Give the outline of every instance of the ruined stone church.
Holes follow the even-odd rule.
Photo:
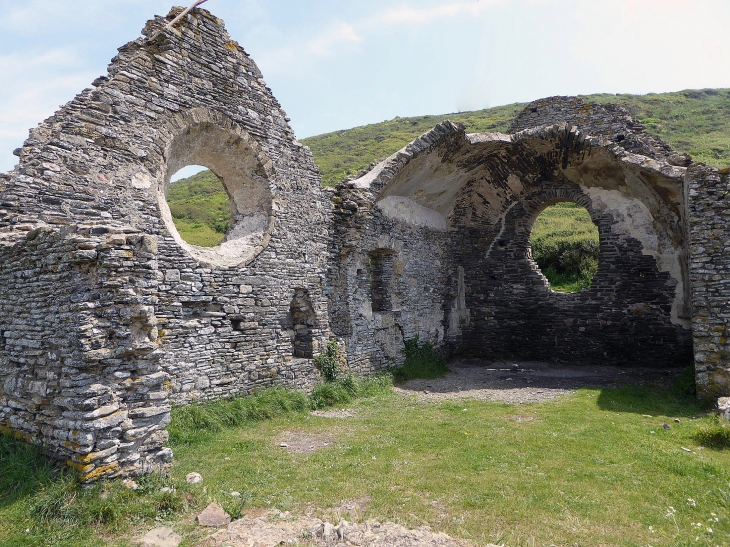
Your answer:
[[[730,190],[728,173],[695,163],[649,135],[621,107],[587,104],[576,98],[558,97],[532,102],[513,122],[508,134],[467,134],[462,126],[444,122],[377,165],[333,189],[323,188],[309,149],[299,143],[254,61],[226,32],[222,21],[203,9],[194,9],[172,28],[169,24],[179,9],[148,22],[141,37],[121,47],[105,75],[29,133],[13,171],[0,174],[0,429],[39,444],[78,469],[83,480],[141,473],[169,462],[173,454],[165,446],[171,405],[241,395],[275,384],[305,390],[320,380],[312,358],[337,339],[351,371],[367,376],[400,362],[404,341],[415,337],[432,342],[449,355],[498,360],[553,360],[566,363],[664,367],[695,364],[699,397],[730,396]],[[531,256],[529,239],[534,219],[548,206],[566,200],[587,208],[600,236],[600,266],[591,286],[575,294],[553,293]],[[220,178],[230,199],[233,220],[223,243],[203,249],[184,242],[175,228],[165,196],[173,174],[186,165],[206,165]]]

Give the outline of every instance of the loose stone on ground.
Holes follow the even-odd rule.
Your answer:
[[[320,433],[296,431],[286,431],[282,433],[281,440],[277,443],[279,447],[295,453],[303,454],[332,446],[334,439],[334,435],[332,432],[324,433]]]
[[[177,547],[182,540],[182,537],[169,527],[160,527],[152,530],[143,536],[139,542],[142,547]]]
[[[327,410],[316,410],[311,412],[312,415],[320,417],[329,418],[351,418],[355,416],[355,413],[353,409],[331,409]]]
[[[226,529],[215,533],[208,540],[205,547],[266,547],[294,543],[298,545],[316,547],[328,545],[356,546],[361,547],[375,546],[390,547],[469,547],[473,543],[452,538],[445,534],[431,531],[427,526],[412,530],[390,522],[382,523],[370,520],[364,523],[352,523],[342,520],[337,526],[312,517],[282,518],[283,513],[273,510],[254,516],[248,516],[233,522]]]
[[[186,475],[186,482],[190,484],[196,484],[202,482],[202,477],[199,473],[195,472],[192,472]]]
[[[620,369],[608,366],[576,366],[558,365],[542,362],[489,363],[478,360],[461,360],[449,364],[451,372],[443,378],[425,380],[421,379],[411,380],[393,388],[396,393],[417,397],[418,401],[431,402],[458,399],[470,399],[517,404],[548,401],[565,396],[580,388],[613,387],[630,383],[655,383],[669,385],[681,371],[676,369],[656,369],[642,368]]]
[[[196,516],[196,520],[199,525],[209,527],[220,527],[228,525],[231,521],[231,517],[225,511],[221,506],[215,503],[211,503],[205,508],[203,512]]]

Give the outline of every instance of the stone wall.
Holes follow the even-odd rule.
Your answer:
[[[643,124],[630,116],[629,112],[620,105],[589,103],[578,97],[555,96],[537,100],[529,103],[510,125],[508,133],[513,134],[528,129],[562,123],[578,127],[585,134],[598,137],[631,153],[638,154],[651,158],[666,161],[672,165],[688,167],[692,160],[687,154],[679,154],[663,141],[645,133]]]
[[[513,123],[514,134],[466,134],[463,127],[446,122],[335,190],[323,189],[309,150],[297,142],[284,112],[246,52],[228,36],[221,21],[202,9],[193,10],[175,30],[165,26],[182,8],[148,22],[140,38],[120,48],[107,73],[35,129],[18,153],[19,165],[0,179],[0,428],[37,443],[78,469],[83,480],[142,472],[168,464],[172,453],[164,447],[170,405],[240,395],[275,384],[307,390],[320,379],[313,359],[334,336],[345,349],[350,370],[363,376],[402,363],[404,340],[419,337],[452,355],[659,367],[691,363],[694,338],[700,396],[729,395],[725,259],[727,174],[694,164],[649,135],[619,107],[588,105],[576,98],[552,98],[532,103]],[[528,236],[541,210],[561,200],[585,206],[600,231],[600,265],[591,287],[574,294],[554,293],[532,259]],[[177,234],[165,196],[173,173],[187,165],[205,165],[221,179],[231,202],[232,224],[222,243],[213,249],[189,245]]]
[[[359,374],[368,374],[402,364],[404,341],[417,337],[423,342],[442,345],[446,334],[446,309],[448,305],[449,283],[445,276],[446,268],[447,227],[442,216],[399,196],[386,197],[383,191],[395,174],[408,167],[414,159],[433,150],[438,138],[428,133],[355,180],[339,185],[333,197],[335,206],[330,275],[330,315],[333,333],[345,341],[349,367]]]
[[[29,231],[26,236],[5,239],[0,247],[0,270],[2,333],[0,346],[0,428],[28,441],[45,445],[53,456],[78,469],[83,482],[109,476],[136,474],[157,468],[171,460],[172,453],[163,446],[168,437],[164,427],[169,421],[168,391],[164,388],[169,376],[161,369],[155,314],[157,279],[156,239],[130,229],[111,229],[107,226],[66,226],[60,229],[42,228]]]
[[[118,391],[120,382],[142,382],[161,398],[160,428],[169,417],[167,401],[179,403],[238,395],[276,384],[306,389],[319,379],[311,357],[323,348],[331,335],[325,294],[332,205],[323,189],[309,150],[297,142],[283,111],[245,51],[228,36],[221,21],[204,10],[196,9],[173,30],[165,25],[181,8],[175,8],[166,18],[158,17],[145,26],[144,36],[120,48],[107,73],[34,130],[18,153],[20,164],[0,179],[0,233],[9,254],[2,262],[8,293],[13,295],[0,315],[5,350],[0,355],[0,384],[3,388],[3,423],[30,439],[45,444],[55,456],[68,457],[88,476],[133,472],[129,458],[165,464],[170,452],[160,448],[165,434],[143,433],[133,397]],[[85,367],[79,375],[50,355],[76,351],[76,340],[95,331],[96,315],[87,321],[65,313],[53,319],[62,338],[44,338],[42,318],[56,295],[69,293],[77,306],[101,311],[105,300],[94,291],[98,282],[119,291],[118,314],[134,312],[130,283],[141,274],[147,276],[149,336],[157,350],[145,358],[115,353],[116,335],[109,334],[113,365],[105,360],[72,366]],[[191,164],[208,166],[220,177],[231,200],[232,224],[221,246],[206,249],[185,244],[175,229],[165,197],[171,176],[180,168]],[[77,267],[70,261],[63,286],[55,283],[53,275],[17,274],[15,267],[34,272],[45,267],[44,255],[93,254],[98,242],[82,243],[66,238],[79,225],[94,225],[93,234],[115,233],[125,269],[107,274],[106,265]],[[303,297],[307,303],[307,355],[295,354],[301,325],[295,315]],[[124,248],[125,233],[156,242],[153,257]],[[26,232],[38,229],[60,234],[36,251],[36,243],[23,243]],[[35,333],[32,364],[23,356],[26,330]],[[117,418],[133,428],[113,424],[114,432],[93,433],[95,427]],[[42,384],[48,379],[56,381],[68,374],[74,379],[67,385]],[[18,308],[22,295],[39,290],[36,299]],[[117,455],[105,455],[114,439],[120,442]],[[93,432],[80,439],[66,439],[75,430]],[[144,373],[142,363],[157,367],[154,377]],[[139,327],[134,316],[128,329],[135,337]],[[102,414],[116,405],[113,419]],[[79,448],[62,447],[62,442],[77,443]],[[95,385],[88,393],[78,386]],[[51,429],[42,424],[57,418]],[[91,342],[88,351],[101,349]]]
[[[7,182],[6,198],[13,211],[0,222],[12,228],[24,223],[67,223],[89,218],[99,222],[118,220],[159,238],[159,300],[155,311],[159,324],[163,366],[170,375],[171,399],[177,402],[235,395],[277,383],[305,389],[317,378],[311,360],[294,357],[294,325],[290,307],[297,291],[306,291],[315,317],[310,333],[315,354],[330,336],[324,288],[331,205],[319,184],[319,175],[308,150],[298,143],[287,122],[286,115],[264,82],[258,69],[239,45],[230,40],[219,19],[200,9],[187,16],[177,31],[164,26],[177,11],[149,22],[142,37],[121,48],[108,73],[34,131],[19,153],[22,160]],[[164,195],[171,177],[179,168],[192,164],[206,165],[220,177],[231,199],[233,223],[223,243],[212,250],[187,245],[176,232]]]
[[[514,136],[490,134],[466,135],[462,128],[446,122],[412,144],[429,142],[413,154],[408,147],[348,186],[376,191],[376,206],[402,225],[416,219],[435,228],[427,235],[436,282],[432,287],[441,296],[418,295],[441,303],[441,323],[448,352],[481,357],[491,360],[512,359],[552,360],[582,364],[650,365],[665,366],[690,364],[692,356],[687,295],[687,272],[681,265],[685,255],[683,179],[686,169],[631,153],[606,139],[584,136],[578,129],[563,125],[524,131]],[[560,201],[573,201],[587,208],[600,232],[600,267],[590,288],[571,294],[552,292],[530,255],[529,237],[534,220],[545,207]],[[396,231],[384,216],[373,216],[373,222],[388,234]],[[368,226],[354,231],[377,234],[379,229]],[[362,324],[363,333],[372,327]],[[380,173],[389,166],[387,177]]]
[[[730,181],[728,170],[722,171],[699,164],[691,167],[687,177],[687,186],[689,209],[689,237],[690,259],[689,264],[692,287],[692,327],[697,390],[699,398],[712,399],[730,396],[730,292],[730,254],[727,249],[730,238]]]

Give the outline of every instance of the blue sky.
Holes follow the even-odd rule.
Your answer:
[[[730,42],[727,27],[730,16],[730,0],[338,0],[210,0],[202,6],[225,20],[228,31],[254,58],[289,117],[299,138],[402,116],[449,113],[531,100],[546,96],[609,92],[647,93],[709,87],[730,87]],[[0,171],[11,169],[18,159],[10,153],[25,140],[29,131],[105,71],[118,46],[138,37],[146,20],[157,14],[166,14],[173,4],[166,0],[0,0],[0,165]]]

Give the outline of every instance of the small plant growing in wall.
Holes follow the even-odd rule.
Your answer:
[[[449,371],[445,359],[438,350],[429,342],[420,342],[419,337],[417,336],[409,340],[404,340],[404,349],[405,361],[403,366],[396,368],[392,370],[394,380],[400,382],[415,378],[430,379],[438,378],[446,375]]]
[[[330,340],[325,351],[314,358],[314,363],[316,367],[320,372],[325,382],[330,383],[337,382],[346,369],[344,357],[339,350],[338,344],[336,340]]]

